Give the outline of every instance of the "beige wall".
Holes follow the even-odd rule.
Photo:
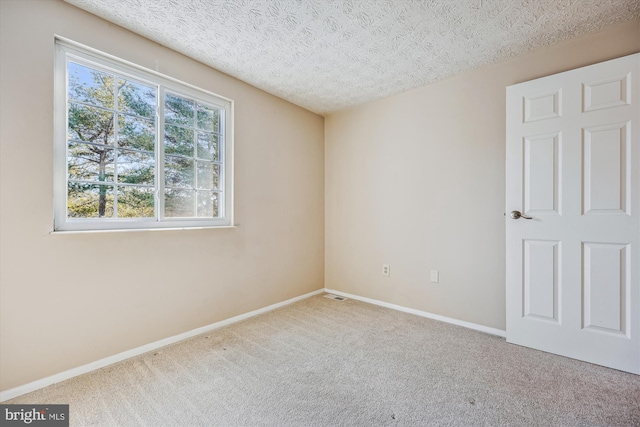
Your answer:
[[[505,233],[504,229],[505,151],[505,88],[513,84],[640,51],[640,21],[632,21],[590,36],[566,42],[495,65],[486,67],[415,90],[330,115],[325,120],[325,206],[326,212],[325,287],[500,329],[505,329]],[[440,284],[430,284],[429,271],[440,270]],[[391,277],[383,277],[380,270],[383,263],[390,264]]]
[[[0,391],[10,388],[148,343],[310,292],[323,287],[324,249],[323,118],[252,87],[58,0],[24,1],[0,0],[0,76],[1,80],[0,129],[0,222]],[[53,73],[55,33],[235,100],[235,210],[237,229],[51,235],[52,223]]]

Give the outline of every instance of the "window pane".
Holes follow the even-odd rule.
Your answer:
[[[73,62],[68,62],[68,98],[107,108],[113,108],[114,80],[113,76],[99,71]]]
[[[198,132],[197,158],[214,161],[219,161],[218,145],[219,147],[219,136],[211,133]]]
[[[165,217],[194,217],[194,200],[195,192],[192,190],[187,190],[165,189],[165,211],[164,213]]]
[[[149,151],[154,151],[155,147],[155,130],[154,121],[136,117],[118,114],[118,119],[119,130],[118,139],[118,146],[125,148],[130,148]]]
[[[203,105],[197,104],[197,113],[198,129],[208,131],[219,132],[219,109],[214,109]]]
[[[68,167],[69,179],[74,180],[105,181],[113,181],[114,171],[114,150],[106,147],[84,144],[72,144],[69,145],[67,161]]]
[[[125,150],[118,150],[118,182],[134,184],[143,184],[154,185],[154,181],[155,173],[154,169],[155,165],[155,157],[149,154]]]
[[[168,186],[192,188],[194,183],[194,173],[193,160],[178,157],[168,156],[165,159],[165,184]]]
[[[218,193],[207,191],[197,191],[197,217],[218,217]]]
[[[165,154],[175,154],[193,157],[194,153],[194,130],[176,126],[175,126],[167,125],[165,127]]]
[[[219,182],[219,165],[206,162],[197,162],[197,170],[198,176],[197,187],[203,189],[217,189]]]
[[[113,145],[114,141],[114,136],[113,113],[104,109],[93,107],[88,107],[74,103],[70,103],[68,112],[69,116],[68,121],[68,138],[78,140],[108,145]]]
[[[154,188],[120,186],[118,186],[118,217],[123,218],[153,218],[155,214],[154,211]]]
[[[150,118],[154,116],[156,105],[156,89],[131,81],[120,79],[118,81],[118,110],[127,113]]]
[[[191,100],[166,93],[165,98],[165,123],[178,124],[194,127],[195,126],[194,119],[194,115],[195,103]]]
[[[82,184],[69,182],[68,187],[67,209],[69,218],[105,218],[113,217],[113,186],[109,185]]]

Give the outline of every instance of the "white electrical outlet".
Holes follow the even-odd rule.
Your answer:
[[[390,276],[390,266],[387,264],[383,264],[382,267],[382,275],[385,276]]]
[[[435,283],[439,283],[439,271],[435,270],[431,270],[430,278],[431,282]]]

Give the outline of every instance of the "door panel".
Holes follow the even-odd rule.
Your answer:
[[[626,105],[630,104],[630,95],[631,87],[628,83],[630,78],[630,73],[618,78],[608,79],[597,82],[584,83],[583,88],[583,103],[584,107],[583,111],[590,111]]]
[[[583,165],[584,177],[584,213],[605,213],[626,213],[627,202],[630,198],[629,187],[628,183],[630,176],[627,165],[629,159],[630,145],[628,129],[630,122],[620,124],[616,124],[584,129],[583,138],[583,145],[584,161]]]
[[[627,328],[626,309],[626,303],[628,299],[629,283],[626,273],[628,265],[629,245],[605,243],[584,243],[584,252],[583,309],[584,327],[610,333],[626,335]]]
[[[524,257],[524,316],[550,321],[557,322],[558,303],[559,253],[559,241],[546,241],[524,240]]]
[[[640,53],[524,83],[507,88],[506,212],[519,211],[532,219],[506,219],[507,338],[509,342],[640,374]]]
[[[560,134],[551,134],[525,138],[524,143],[524,209],[526,214],[533,214],[543,212],[558,212],[559,192],[559,166]]]
[[[553,118],[561,116],[560,111],[560,98],[561,94],[560,90],[546,94],[529,96],[530,97],[524,97],[524,122],[530,122]]]

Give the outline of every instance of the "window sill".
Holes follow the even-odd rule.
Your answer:
[[[48,233],[51,235],[84,234],[105,233],[139,232],[154,232],[163,231],[194,230],[223,229],[234,229],[238,227],[238,225],[226,225],[224,226],[213,226],[191,227],[177,227],[155,228],[130,228],[116,229],[94,230],[55,230]]]

